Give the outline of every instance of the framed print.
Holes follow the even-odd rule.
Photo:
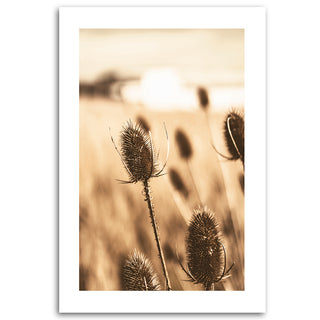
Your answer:
[[[266,201],[265,14],[264,8],[181,7],[121,7],[65,8],[59,9],[59,293],[59,311],[63,313],[214,313],[266,312]]]

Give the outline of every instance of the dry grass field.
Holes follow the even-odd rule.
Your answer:
[[[186,266],[185,241],[187,226],[194,208],[204,205],[214,211],[222,232],[222,240],[227,252],[227,267],[235,262],[229,278],[216,284],[214,290],[244,290],[244,195],[240,183],[243,172],[241,161],[228,161],[218,156],[212,146],[205,113],[199,108],[198,112],[167,111],[163,112],[155,111],[139,106],[128,105],[101,98],[80,98],[79,108],[80,121],[79,126],[80,148],[79,197],[80,277],[79,290],[122,290],[120,275],[121,269],[126,258],[135,248],[146,255],[151,261],[164,289],[164,279],[148,211],[147,204],[144,200],[142,184],[121,184],[116,179],[128,180],[128,176],[110,139],[109,127],[116,143],[119,144],[119,137],[122,126],[130,118],[133,122],[140,116],[147,120],[151,128],[153,142],[156,149],[160,151],[159,157],[163,164],[166,158],[167,142],[163,122],[165,122],[169,137],[170,153],[165,173],[174,168],[180,175],[188,189],[187,194],[181,194],[173,188],[168,174],[151,180],[152,196],[162,245],[173,290],[202,290],[201,286],[190,282],[178,263],[176,254]],[[194,179],[193,183],[187,163],[180,158],[175,139],[175,132],[178,128],[182,129],[188,136],[192,144],[193,155],[189,163]],[[221,153],[228,154],[223,138],[222,129],[225,114],[211,112],[210,122],[214,144]],[[201,203],[199,203],[195,186],[200,196]]]

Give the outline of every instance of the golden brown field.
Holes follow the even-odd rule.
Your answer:
[[[128,180],[128,176],[110,139],[109,127],[117,145],[122,126],[129,118],[134,122],[138,116],[143,116],[151,126],[152,137],[155,147],[160,150],[160,159],[163,163],[166,157],[167,143],[163,122],[165,122],[170,142],[170,152],[166,172],[171,168],[177,169],[188,189],[188,198],[182,195],[173,188],[168,175],[151,179],[152,194],[162,245],[173,290],[202,290],[202,286],[191,283],[177,262],[176,253],[180,256],[185,266],[185,240],[187,224],[191,217],[193,209],[200,205],[186,162],[180,159],[175,139],[176,128],[184,129],[192,143],[193,155],[190,164],[196,186],[199,192],[202,204],[214,211],[221,228],[223,241],[227,254],[227,268],[234,260],[235,264],[231,272],[231,277],[214,285],[216,290],[244,290],[244,196],[240,183],[243,169],[240,161],[227,161],[218,156],[211,144],[205,113],[201,109],[197,112],[161,112],[149,110],[140,106],[131,106],[101,98],[80,98],[79,108],[80,124],[79,128],[80,164],[79,180],[80,234],[80,290],[121,290],[120,271],[125,259],[135,248],[142,252],[151,260],[164,288],[164,279],[151,225],[147,205],[142,194],[143,188],[141,183],[133,184],[120,184],[116,179]],[[225,113],[210,113],[210,122],[214,144],[221,153],[228,154],[223,140],[222,129]]]

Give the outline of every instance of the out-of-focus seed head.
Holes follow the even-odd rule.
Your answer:
[[[150,135],[138,124],[134,124],[129,120],[123,128],[121,135],[121,154],[122,158],[130,176],[130,182],[137,183],[135,182],[141,181],[143,182],[151,178],[152,175],[156,173],[158,164],[157,163],[157,159],[153,147]]]
[[[244,174],[240,174],[239,177],[239,181],[241,188],[241,189],[244,194],[245,186],[245,179]]]
[[[160,290],[160,284],[159,279],[157,275],[153,270],[151,262],[142,254],[134,250],[132,254],[128,258],[125,263],[122,270],[121,277],[122,283],[124,290],[143,291],[153,291]]]
[[[179,192],[186,198],[188,197],[189,193],[189,192],[180,175],[178,171],[172,168],[170,168],[169,173],[170,180],[174,188]]]
[[[198,95],[199,103],[200,103],[200,107],[204,109],[205,111],[209,106],[209,98],[207,90],[203,87],[198,87],[197,91]]]
[[[228,150],[232,156],[232,160],[240,159],[244,164],[244,121],[243,117],[240,113],[233,111],[228,113],[226,118],[224,122],[224,134]]]
[[[148,122],[143,116],[139,115],[136,120],[136,122],[146,131],[144,132],[149,132],[151,128],[150,124]]]
[[[213,214],[209,209],[204,208],[195,211],[188,228],[188,231],[186,240],[188,267],[193,279],[198,283],[200,283],[207,289],[211,288],[214,282],[221,278],[224,267],[224,259],[223,248],[221,244],[218,225]]]
[[[181,157],[187,160],[192,157],[193,152],[191,143],[188,137],[185,133],[185,132],[180,129],[177,129],[175,135],[175,136],[179,151]]]

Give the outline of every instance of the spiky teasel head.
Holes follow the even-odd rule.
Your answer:
[[[148,133],[138,124],[133,124],[130,119],[123,127],[121,134],[121,156],[125,166],[129,174],[130,182],[135,183],[139,181],[143,182],[148,180],[156,173],[158,164],[156,155],[154,151],[150,132]]]
[[[206,208],[195,210],[195,211],[188,228],[187,239],[186,237],[187,257],[188,262],[187,264],[190,274],[192,280],[203,285],[206,290],[211,290],[213,284],[221,279],[224,272],[224,255],[222,243],[220,241],[220,234],[218,225],[212,212]]]
[[[129,181],[119,180],[124,183],[135,183],[140,181],[147,185],[149,179],[153,177],[158,177],[162,175],[162,173],[166,166],[169,153],[169,143],[168,134],[165,125],[164,126],[167,138],[167,157],[162,169],[158,170],[158,159],[156,154],[155,154],[150,130],[148,133],[142,128],[140,124],[133,124],[130,119],[123,127],[120,138],[121,148],[119,152],[111,134],[111,129],[109,128],[112,142],[129,176]]]
[[[207,90],[203,87],[198,87],[197,92],[200,105],[201,108],[205,110],[209,107],[209,99]]]
[[[187,198],[189,193],[187,188],[182,179],[178,171],[172,168],[170,168],[169,173],[170,180],[174,188],[181,193],[186,198]]]
[[[157,275],[153,270],[151,262],[141,253],[137,252],[135,249],[132,254],[128,258],[125,263],[122,270],[121,277],[122,283],[125,290],[144,291],[151,291],[160,290],[160,286],[159,279]]]
[[[183,130],[179,129],[177,129],[175,135],[176,140],[178,147],[180,155],[183,159],[187,160],[192,157],[193,152],[191,143],[188,137]]]
[[[224,122],[224,134],[228,150],[232,156],[230,160],[235,160],[240,159],[244,164],[244,121],[243,117],[240,113],[235,111],[232,111],[228,113]]]

